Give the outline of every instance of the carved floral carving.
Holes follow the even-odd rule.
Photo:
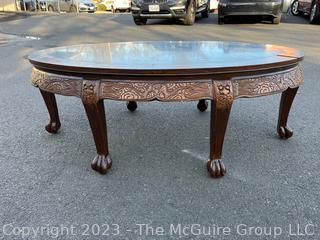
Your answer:
[[[54,93],[64,95],[71,96],[75,96],[80,95],[81,89],[81,78],[72,77],[53,74],[44,72],[39,70],[35,68],[33,68],[32,75],[32,84],[37,87],[38,87],[43,90]]]
[[[300,86],[304,80],[302,67],[298,66],[288,71],[286,71],[279,73],[266,75],[249,78],[236,80],[232,83],[236,87],[235,96],[240,97],[252,97],[271,94],[277,92],[283,91],[289,88],[294,88]]]
[[[213,82],[214,88],[214,98],[216,101],[216,106],[219,108],[230,108],[232,104],[233,100],[233,89],[231,81],[215,81]]]
[[[217,99],[221,104],[221,108],[232,104],[233,98],[248,97],[253,97],[271,94],[283,91],[289,88],[295,88],[303,83],[303,72],[301,66],[297,66],[289,70],[273,74],[269,74],[250,77],[240,77],[222,81],[216,80],[171,81],[151,81],[109,80],[105,79],[97,80],[84,80],[79,77],[66,76],[49,73],[33,68],[32,75],[32,84],[40,89],[57,94],[73,96],[80,96],[88,101],[96,101],[96,98],[127,100],[148,100],[171,101],[196,100],[201,99]]]
[[[83,80],[82,91],[82,98],[83,102],[90,104],[92,103],[96,103],[99,99],[99,89],[100,81],[94,80]]]
[[[159,82],[154,83],[150,81],[151,82],[122,82],[106,81],[101,83],[101,97],[105,98],[127,100],[153,100],[168,101],[193,100],[209,98],[212,98],[212,86],[210,81],[206,82],[170,82],[166,81],[161,83]]]

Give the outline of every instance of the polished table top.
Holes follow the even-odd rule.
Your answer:
[[[235,42],[197,41],[148,41],[144,42],[127,42],[77,45],[71,46],[54,48],[38,51],[29,56],[29,60],[34,66],[44,70],[51,70],[65,72],[74,72],[88,74],[167,74],[175,74],[180,75],[194,73],[199,74],[223,72],[231,72],[245,70],[265,69],[292,65],[302,60],[303,56],[302,52],[292,48],[273,45],[266,45]]]

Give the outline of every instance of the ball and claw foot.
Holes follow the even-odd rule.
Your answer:
[[[207,167],[209,174],[210,172],[211,177],[215,178],[219,178],[225,175],[226,175],[226,169],[222,161],[223,160],[211,160],[209,159],[207,163]]]
[[[200,100],[197,105],[198,110],[202,112],[206,111],[206,110],[208,107],[208,101],[204,100]]]
[[[127,109],[132,112],[136,110],[137,108],[137,103],[134,101],[131,101],[127,102]]]
[[[106,174],[108,170],[112,167],[112,161],[110,155],[105,156],[103,155],[97,155],[94,159],[91,164],[92,169],[102,174]]]
[[[56,134],[60,128],[61,127],[61,123],[59,122],[50,122],[47,126],[46,124],[45,130],[46,128],[46,131],[52,134]]]
[[[293,133],[293,131],[286,126],[284,127],[285,126],[281,126],[280,128],[279,126],[278,133],[281,139],[287,139],[291,137],[292,137]]]

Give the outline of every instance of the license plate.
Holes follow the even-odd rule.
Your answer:
[[[149,5],[149,11],[152,12],[159,12],[160,10],[160,9],[159,5]]]

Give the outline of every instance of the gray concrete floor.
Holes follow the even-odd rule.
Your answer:
[[[217,18],[214,14],[208,19],[199,19],[194,26],[186,26],[170,21],[151,21],[147,26],[135,26],[130,15],[92,14],[62,15],[39,15],[7,19],[0,23],[1,40],[8,38],[7,34],[13,34],[9,42],[1,41],[0,48],[0,177],[0,239],[23,239],[18,233],[19,227],[46,227],[53,232],[33,235],[29,232],[24,239],[53,239],[54,233],[53,227],[66,226],[70,233],[62,232],[56,239],[178,239],[179,235],[170,235],[170,223],[185,226],[195,223],[207,228],[212,225],[230,227],[230,235],[216,235],[210,236],[181,234],[181,239],[274,239],[273,236],[260,235],[236,231],[237,226],[277,228],[283,229],[278,239],[320,239],[320,211],[319,206],[320,190],[319,131],[320,73],[320,26],[310,25],[304,17],[285,16],[279,26],[266,23],[249,23],[217,25]],[[110,172],[103,176],[92,171],[90,165],[95,149],[88,123],[80,99],[68,97],[58,97],[62,126],[60,134],[50,135],[43,129],[49,118],[39,92],[30,83],[31,66],[25,57],[35,50],[64,45],[135,40],[224,40],[285,45],[303,50],[306,56],[303,65],[305,73],[305,83],[298,93],[291,112],[289,124],[294,129],[294,137],[286,141],[280,140],[275,133],[280,95],[276,95],[248,100],[244,99],[237,100],[234,104],[225,140],[223,158],[229,174],[222,179],[214,180],[209,177],[205,168],[209,147],[209,112],[199,113],[194,102],[182,103],[141,103],[135,113],[128,112],[123,102],[105,101],[109,133],[109,142],[114,165]],[[140,233],[137,224],[148,224],[154,227],[164,227],[165,236]],[[296,228],[298,223],[304,229],[313,225],[314,236],[290,236],[289,227]],[[94,228],[100,226],[100,236],[94,236],[91,230],[86,232],[86,224]],[[41,37],[39,41],[24,36]],[[75,235],[70,234],[72,225],[75,229]],[[11,231],[14,226],[17,232],[16,237]],[[111,224],[107,232],[105,224]],[[119,235],[115,230],[119,225]],[[102,236],[104,231],[110,236]]]

